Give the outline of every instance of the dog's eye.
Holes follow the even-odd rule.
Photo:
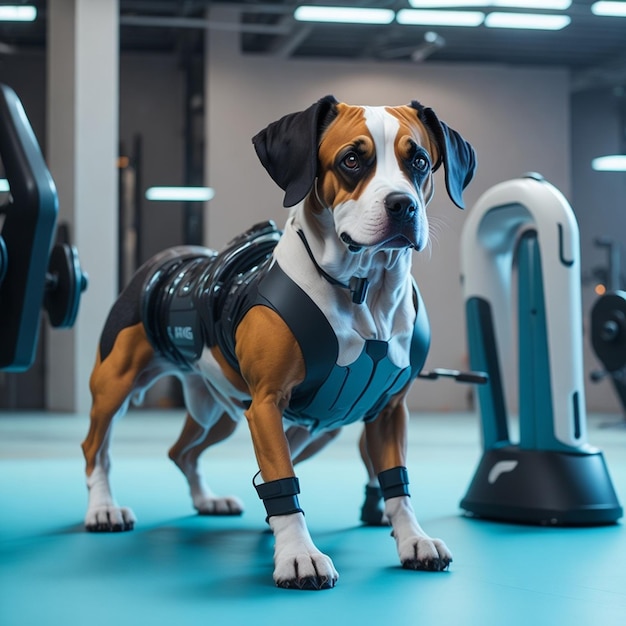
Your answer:
[[[342,163],[347,169],[352,170],[356,170],[359,166],[360,163],[358,155],[354,152],[350,152],[343,157]]]
[[[428,171],[430,164],[427,158],[422,155],[417,154],[414,158],[412,162],[412,167],[421,173]]]

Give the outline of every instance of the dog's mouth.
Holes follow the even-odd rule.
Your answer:
[[[348,246],[348,250],[355,253],[360,252],[366,245],[357,243],[351,236],[344,232],[342,232],[340,236],[341,240]]]
[[[418,244],[405,234],[394,234],[387,238],[373,244],[364,244],[356,241],[344,231],[340,235],[341,240],[347,245],[349,251],[355,253],[361,252],[363,248],[368,248],[379,247],[389,249],[395,249],[414,248],[419,249]]]

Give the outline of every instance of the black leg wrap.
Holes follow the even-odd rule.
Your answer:
[[[387,525],[383,520],[384,512],[382,506],[382,490],[377,486],[366,486],[365,491],[365,500],[362,507],[360,520],[367,525],[376,526]]]
[[[378,478],[384,500],[391,498],[401,496],[410,496],[408,488],[409,481],[406,467],[400,466],[384,471],[378,474]]]
[[[259,496],[263,501],[267,514],[266,522],[271,516],[286,515],[303,511],[300,507],[297,495],[300,493],[299,482],[297,477],[289,477],[254,486]]]

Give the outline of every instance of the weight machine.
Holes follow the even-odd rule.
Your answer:
[[[48,170],[31,126],[19,98],[10,87],[0,84],[0,158],[10,190],[0,206],[0,370],[17,372],[27,370],[32,364],[38,339],[41,308],[45,308],[51,325],[56,328],[70,328],[75,322],[82,292],[87,288],[87,275],[82,271],[76,249],[69,241],[69,231],[63,224],[57,229],[58,199],[54,182]]]

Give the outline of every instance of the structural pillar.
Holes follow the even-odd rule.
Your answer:
[[[82,297],[76,325],[70,330],[52,331],[48,334],[46,380],[47,408],[51,410],[87,413],[90,407],[89,376],[94,362],[97,343],[104,320],[116,294],[117,266],[118,175],[117,171],[119,76],[119,0],[55,0],[48,3],[47,142],[46,157],[59,195],[59,222],[68,222],[73,244],[77,247],[82,267],[89,277],[89,287]]]

